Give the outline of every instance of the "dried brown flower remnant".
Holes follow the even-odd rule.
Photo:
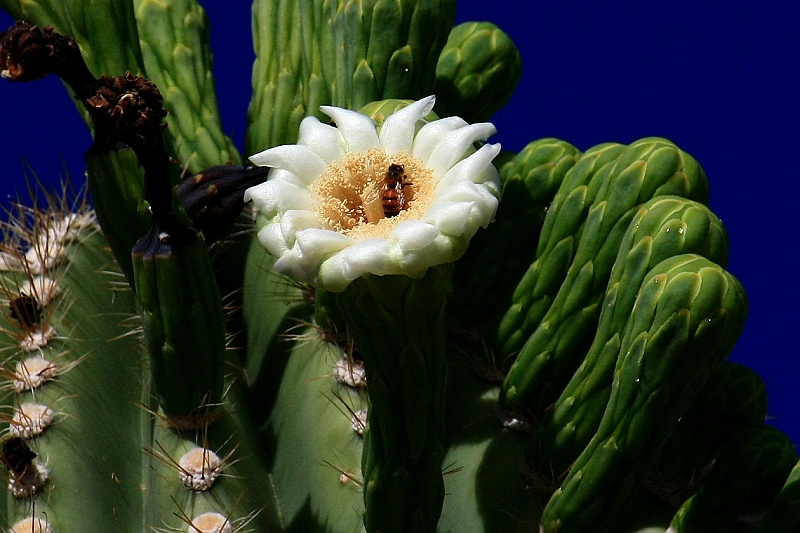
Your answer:
[[[94,95],[86,99],[85,105],[96,128],[106,129],[105,143],[112,145],[121,142],[133,148],[141,158],[140,149],[151,147],[161,141],[162,122],[167,113],[163,108],[163,98],[154,83],[128,72],[123,76],[110,76],[102,75],[98,80],[99,86]]]
[[[234,165],[230,164],[209,167],[196,174],[185,177],[176,188],[181,203],[192,221],[195,228],[202,231],[207,242],[212,242],[220,238],[242,210],[244,205],[244,191],[248,188],[266,181],[269,167]]]
[[[91,74],[82,57],[77,43],[71,38],[56,32],[49,25],[43,28],[18,20],[13,27],[0,34],[0,75],[13,81],[29,81],[39,79],[50,73],[58,74],[72,89],[78,98],[83,100],[94,92],[96,85],[96,78]]]
[[[101,76],[97,81],[98,87],[94,95],[87,98],[84,102],[95,128],[95,143],[91,150],[101,152],[114,150],[119,143],[132,147],[145,174],[145,196],[156,219],[172,218],[172,186],[169,167],[169,158],[164,145],[163,130],[167,125],[162,121],[166,115],[161,94],[155,84],[144,78],[128,72],[123,76]]]

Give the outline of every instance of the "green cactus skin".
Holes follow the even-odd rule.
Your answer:
[[[317,0],[314,4],[322,9],[329,30],[315,33],[320,41],[323,65],[335,65],[331,71],[323,68],[324,81],[331,87],[331,103],[339,107],[358,109],[372,101],[394,98],[406,98],[415,100],[433,93],[436,62],[452,27],[455,14],[455,2],[451,0],[385,0],[329,1]]]
[[[188,417],[209,406],[214,406],[221,401],[224,387],[225,325],[221,301],[205,242],[195,231],[184,227],[164,228],[155,223],[153,229],[135,245],[132,251],[136,294],[142,308],[145,341],[149,353],[152,373],[161,405],[168,417]]]
[[[189,442],[153,415],[159,409],[152,392],[146,353],[142,349],[140,337],[130,331],[139,323],[133,293],[116,267],[102,234],[83,231],[56,249],[64,257],[45,272],[54,280],[60,296],[38,293],[36,298],[48,302],[43,309],[46,324],[55,328],[57,334],[37,351],[20,350],[20,323],[3,312],[0,346],[8,356],[4,362],[4,390],[11,390],[10,377],[20,382],[25,375],[15,365],[30,355],[43,355],[55,365],[56,374],[33,389],[6,396],[4,411],[10,419],[11,409],[31,400],[48,406],[55,412],[52,424],[28,442],[32,450],[47,463],[50,478],[34,499],[8,497],[6,526],[29,516],[45,517],[56,531],[65,533],[91,531],[139,531],[165,527],[186,528],[185,523],[175,515],[184,512],[188,518],[212,509],[229,516],[234,523],[249,521],[265,532],[277,529],[276,503],[263,497],[270,493],[262,480],[269,480],[252,444],[253,429],[241,416],[243,408],[237,386],[230,389],[215,425],[197,435],[199,443],[206,442],[210,448],[229,456],[221,477],[207,493],[193,493],[179,483],[176,463]],[[5,301],[19,294],[31,274],[27,265],[23,270],[1,273],[0,282]],[[48,232],[46,224],[28,236],[31,241]],[[44,214],[42,221],[50,220],[51,214]],[[4,251],[13,243],[4,242]]]
[[[780,531],[792,531],[800,528],[800,460],[794,467],[790,473],[776,500],[769,508],[752,531],[756,533],[764,533]]]
[[[566,174],[575,164],[580,155],[578,149],[561,139],[545,138],[531,142],[508,163],[500,167],[503,200],[500,204],[494,221],[489,227],[475,235],[466,253],[455,265],[454,279],[462,288],[454,297],[452,308],[461,319],[469,323],[484,324],[496,313],[502,299],[508,298],[513,286],[532,261],[547,210]],[[507,370],[507,366],[497,361],[498,368]]]
[[[245,144],[245,154],[252,154],[276,145],[296,142],[299,124],[309,109],[316,110],[319,105],[327,102],[327,94],[318,95],[324,98],[320,101],[305,101],[303,97],[306,90],[301,66],[303,49],[303,36],[300,19],[300,2],[257,0],[252,4],[253,18],[253,34],[256,57],[252,73],[253,95],[248,110],[248,123]]]
[[[96,212],[98,221],[121,268],[131,285],[133,285],[133,266],[130,251],[141,236],[148,232],[152,223],[144,197],[144,179],[143,172],[132,149],[126,148],[117,151],[98,153],[90,151],[86,154],[87,172],[87,183],[96,201]]]
[[[446,380],[447,365],[445,347],[444,320],[451,273],[450,264],[431,268],[421,279],[411,279],[404,276],[369,276],[356,279],[344,292],[336,294],[336,305],[352,332],[355,343],[363,357],[369,391],[369,409],[364,439],[362,470],[364,477],[365,526],[368,531],[435,531],[441,511],[444,494],[442,463],[444,452]]]
[[[522,74],[522,61],[518,50],[508,35],[491,22],[465,22],[453,28],[437,62],[435,93],[438,97],[436,111],[441,116],[458,116],[472,123],[486,121],[510,99]]]
[[[611,395],[598,431],[576,461],[562,485],[551,498],[542,514],[543,532],[602,531],[612,526],[624,512],[637,481],[654,460],[662,444],[699,390],[710,369],[721,362],[731,349],[743,326],[746,313],[746,298],[738,281],[719,266],[697,255],[687,254],[665,259],[651,271],[639,292],[636,305],[627,326],[615,372]]]
[[[519,459],[524,443],[524,436],[517,432],[505,430],[499,432],[494,414],[500,386],[490,384],[476,375],[472,367],[451,359],[448,378],[447,425],[448,448],[443,462],[446,495],[438,530],[471,533],[486,532],[529,533],[537,522],[544,503],[519,473]]]
[[[275,440],[271,474],[277,499],[280,503],[282,522],[287,529],[299,531],[363,532],[363,501],[361,465],[362,443],[351,426],[351,415],[366,406],[365,393],[337,382],[331,374],[336,361],[345,355],[338,347],[318,340],[319,328],[307,327],[297,333],[301,340],[293,344],[291,352],[287,353],[278,395],[267,426],[269,435]]]
[[[124,337],[112,342],[127,331],[118,324],[131,314],[133,307],[132,292],[112,290],[113,276],[98,279],[98,272],[107,270],[112,259],[102,250],[102,236],[82,236],[79,251],[69,250],[67,264],[47,273],[57,283],[62,295],[46,308],[46,317],[60,335],[47,343],[41,354],[57,366],[59,375],[35,390],[22,393],[19,398],[6,399],[8,408],[29,400],[50,406],[56,414],[53,424],[29,443],[32,449],[48,463],[50,481],[36,500],[36,516],[46,516],[58,531],[114,530],[116,520],[132,524],[143,522],[141,506],[124,504],[137,494],[128,490],[140,482],[143,469],[142,447],[147,436],[142,434],[140,421],[146,413],[134,406],[141,402],[151,403],[142,393],[140,384],[143,361],[136,337]],[[8,524],[32,515],[31,500],[8,498]],[[15,364],[28,354],[14,346],[14,339],[7,335],[0,335],[3,352],[12,354],[5,362],[4,367],[13,369]],[[16,293],[26,276],[26,271],[3,276],[4,293]],[[84,294],[80,287],[101,287],[96,294]],[[10,319],[2,328],[6,331],[20,330]],[[124,480],[125,484],[116,484],[115,479]]]
[[[193,171],[231,162],[238,163],[240,157],[231,140],[223,134],[218,109],[212,71],[212,56],[209,44],[209,31],[207,18],[204,10],[195,0],[173,0],[167,3],[159,0],[134,0],[139,39],[146,72],[150,80],[158,86],[164,98],[166,108],[173,118],[170,125],[177,157]]]
[[[665,443],[662,451],[652,469],[647,475],[645,483],[650,490],[675,507],[696,492],[720,450],[733,439],[736,432],[747,427],[760,425],[764,422],[767,411],[767,397],[764,382],[753,370],[738,364],[725,362],[711,372],[703,388]]]
[[[515,288],[509,308],[498,321],[494,341],[496,357],[503,359],[515,357],[527,338],[535,329],[557,290],[554,285],[559,284],[565,274],[574,254],[575,241],[597,188],[595,177],[603,167],[612,163],[626,147],[616,143],[605,143],[588,149],[567,173],[547,212],[536,250],[536,260],[532,263]],[[590,191],[589,184],[595,184]],[[563,216],[556,215],[563,211]]]
[[[541,465],[546,471],[563,472],[586,446],[598,427],[610,394],[614,369],[627,323],[636,301],[638,289],[652,268],[664,259],[686,253],[697,253],[720,265],[726,264],[728,252],[727,236],[721,221],[704,205],[680,197],[660,196],[645,203],[637,209],[620,243],[608,282],[599,293],[593,292],[584,308],[574,311],[580,321],[563,321],[562,328],[552,332],[539,328],[530,339],[551,333],[550,344],[537,360],[529,362],[525,370],[539,373],[535,380],[545,400],[539,404],[545,404],[553,400],[554,392],[561,392],[554,405],[538,423],[535,437],[529,451],[531,457],[547,456],[548,465]],[[573,286],[570,297],[579,302],[580,289]],[[590,321],[596,313],[600,315],[597,327],[592,326]],[[551,357],[556,368],[548,369],[546,357]],[[591,344],[587,351],[580,348],[587,338]],[[597,286],[582,291],[597,291]],[[588,327],[588,335],[581,327]]]
[[[685,533],[712,531],[719,532],[737,531],[741,526],[739,522],[746,524],[759,516],[778,495],[784,483],[798,459],[797,454],[791,441],[786,435],[773,427],[761,425],[743,429],[734,436],[716,459],[699,492],[686,501],[677,512],[670,527],[670,532]],[[784,529],[772,531],[790,531]]]
[[[295,142],[300,121],[309,114],[327,120],[319,110],[319,105],[333,105],[350,109],[359,109],[370,102],[387,99],[417,99],[433,93],[436,61],[452,26],[455,14],[455,0],[361,0],[357,1],[317,0],[303,2],[258,0],[253,4],[256,59],[253,72],[253,97],[248,113],[248,129],[245,144],[247,153],[255,153],[276,145]]]
[[[557,364],[565,364],[567,377],[571,374],[570,365],[559,362],[548,347],[557,334],[563,339],[574,339],[595,326],[600,296],[606,284],[622,239],[638,205],[656,196],[675,195],[705,203],[708,198],[708,184],[705,174],[695,160],[672,143],[660,138],[645,138],[631,144],[605,172],[600,171],[588,186],[600,179],[596,195],[592,198],[577,238],[574,256],[557,292],[550,291],[530,302],[530,308],[545,311],[541,318],[526,317],[531,324],[538,323],[506,376],[501,395],[501,403],[509,408],[525,408],[537,413],[560,392],[558,384],[545,386]],[[562,220],[554,220],[554,226],[559,226]],[[566,331],[558,331],[563,323]]]

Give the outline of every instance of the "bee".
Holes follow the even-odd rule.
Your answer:
[[[413,185],[409,182],[405,181],[406,177],[403,165],[393,163],[389,165],[385,178],[385,188],[382,195],[382,207],[386,218],[397,216],[406,207],[406,199],[403,187]]]

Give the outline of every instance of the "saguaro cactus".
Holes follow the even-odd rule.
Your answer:
[[[0,246],[0,350],[4,360],[2,461],[7,471],[0,527],[11,532],[182,531],[197,533],[299,531],[512,531],[691,531],[749,524],[764,531],[798,524],[797,455],[785,435],[764,424],[766,393],[753,371],[724,361],[743,326],[747,304],[742,287],[727,267],[727,236],[720,220],[706,207],[709,183],[698,162],[668,140],[651,136],[626,146],[608,142],[582,152],[564,140],[536,139],[517,155],[500,151],[489,119],[508,99],[519,76],[520,55],[507,35],[488,22],[453,26],[454,3],[448,0],[253,2],[255,56],[245,164],[219,126],[205,17],[197,1],[76,0],[68,10],[60,0],[0,1],[20,22],[0,36],[0,71],[13,82],[57,74],[70,88],[95,135],[86,155],[88,182],[48,194],[48,207],[12,206]],[[707,417],[719,419],[719,431],[709,432]]]

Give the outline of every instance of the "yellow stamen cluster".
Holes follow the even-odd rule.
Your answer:
[[[395,226],[403,220],[417,219],[428,209],[434,198],[433,174],[425,165],[406,152],[390,156],[380,149],[373,149],[365,152],[348,154],[343,160],[333,163],[310,187],[315,203],[315,210],[324,228],[339,232],[359,240],[377,237],[387,237]],[[391,164],[403,165],[405,176],[402,182],[408,184],[401,189],[407,203],[397,216],[386,217],[383,208],[383,194],[387,187],[387,172]]]

